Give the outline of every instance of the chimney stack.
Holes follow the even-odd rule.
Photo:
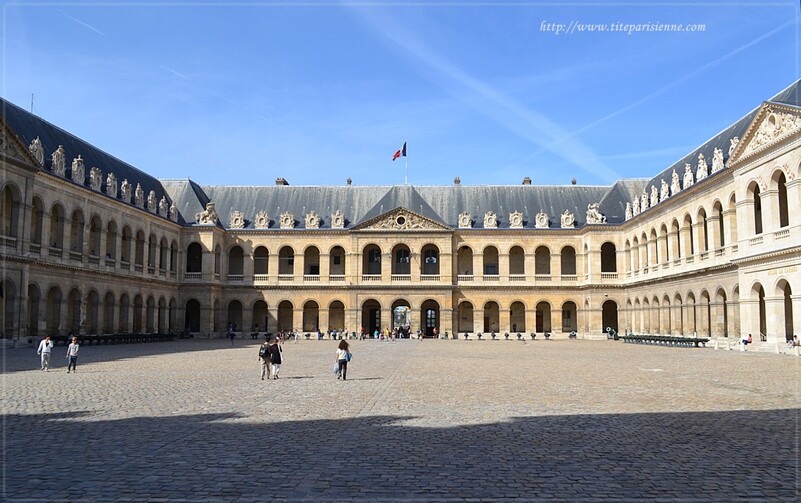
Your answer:
[[[454,185],[460,185],[460,183],[461,181],[459,176],[456,176],[453,181]]]
[[[524,177],[522,184],[525,185],[531,185],[532,183],[532,181],[530,177],[526,176],[527,177]]]
[[[346,181],[347,186],[351,186],[352,184],[352,180],[349,176]]]
[[[281,177],[277,177],[275,181],[275,185],[280,186],[287,186],[289,185],[288,181],[285,178]]]

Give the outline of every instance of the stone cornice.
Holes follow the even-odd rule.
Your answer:
[[[756,255],[752,255],[738,259],[733,259],[732,263],[744,268],[759,264],[767,264],[771,263],[788,255],[797,254],[801,253],[801,246],[796,246],[788,248],[782,250],[778,250],[774,252],[764,253]]]

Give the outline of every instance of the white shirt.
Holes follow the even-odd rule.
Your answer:
[[[340,360],[346,360],[348,351],[346,350],[341,349],[337,349],[336,353],[337,355],[337,359]]]
[[[51,353],[51,348],[53,348],[54,344],[52,340],[51,341],[47,341],[43,339],[40,343],[39,348],[38,346],[37,354],[46,353]]]
[[[77,356],[79,349],[79,344],[75,343],[70,343],[67,349],[67,356]]]

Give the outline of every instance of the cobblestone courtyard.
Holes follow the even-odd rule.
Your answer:
[[[442,341],[354,342],[348,382],[337,381],[332,372],[335,341],[304,341],[285,344],[286,362],[277,381],[260,381],[256,341],[198,340],[109,346],[82,346],[77,374],[66,374],[63,345],[55,348],[52,371],[41,373],[34,347],[4,350],[4,496],[11,501],[226,501],[287,500],[325,501],[536,500],[706,500],[794,501],[799,497],[799,358],[784,355],[631,345],[610,341]]]

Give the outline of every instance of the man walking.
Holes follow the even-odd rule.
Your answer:
[[[70,373],[71,368],[73,372],[77,372],[77,358],[79,350],[79,346],[77,337],[73,337],[70,345],[68,346],[66,355],[68,359],[68,368],[67,373]]]
[[[41,355],[41,371],[49,371],[49,360],[50,362],[51,351],[54,346],[50,336],[46,335],[44,339],[41,341],[37,351],[37,355]]]
[[[261,365],[261,380],[265,380],[265,375],[267,375],[268,379],[271,377],[270,367],[271,363],[271,356],[269,340],[266,339],[260,347],[259,352],[259,358]]]

